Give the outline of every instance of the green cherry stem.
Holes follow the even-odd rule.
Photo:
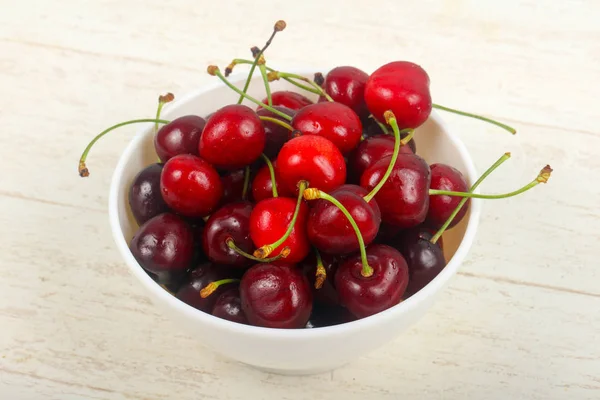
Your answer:
[[[351,214],[339,201],[332,196],[315,188],[309,188],[304,191],[304,199],[309,200],[322,199],[330,202],[340,209],[341,212],[345,215],[355,232],[359,245],[362,263],[361,275],[364,277],[370,277],[373,273],[373,269],[368,264],[365,246],[363,238],[359,228]]]
[[[260,119],[264,121],[268,121],[274,123],[283,127],[293,132],[294,130],[294,128],[289,124],[285,122],[275,118],[266,116],[259,116]]]
[[[272,193],[274,198],[278,198],[278,194],[276,180],[274,168],[272,164],[270,159],[263,153],[262,152],[261,156],[265,162],[269,170],[272,186]]]
[[[235,245],[235,243],[232,238],[226,238],[226,245],[237,253],[248,259],[259,262],[270,262],[278,260],[287,257],[290,251],[289,247],[286,246],[281,252],[280,254],[274,257],[261,259],[253,256],[252,254],[247,253]]]
[[[547,164],[540,172],[536,178],[528,184],[517,190],[508,193],[491,195],[470,193],[471,192],[459,192],[440,190],[432,189],[428,190],[430,195],[443,195],[460,197],[486,199],[502,199],[515,196],[527,191],[541,183],[547,183],[553,169]]]
[[[516,134],[516,130],[513,128],[505,124],[500,122],[483,116],[470,113],[454,109],[437,104],[432,104],[432,107],[441,110],[472,118],[484,121],[497,126],[511,133],[512,134]]]
[[[388,135],[389,133],[389,132],[388,128],[384,124],[380,122],[376,119],[375,120],[374,116],[370,115],[369,118],[373,119],[377,124],[380,128],[384,134]]]
[[[159,121],[162,110],[162,109],[165,104],[174,100],[174,96],[173,94],[169,92],[169,93],[159,96],[158,101],[158,105],[155,119]],[[157,121],[155,124],[155,131],[158,131],[159,127],[159,123]]]
[[[262,259],[268,257],[273,251],[284,243],[288,238],[291,234],[294,228],[299,212],[304,193],[307,188],[308,184],[306,181],[300,181],[298,185],[299,192],[295,209],[291,220],[286,231],[282,237],[276,241],[271,244],[264,245],[259,248],[254,252],[254,256]]]
[[[327,277],[326,269],[324,267],[322,260],[322,258],[318,249],[314,248],[317,264],[316,270],[315,283],[314,285],[315,289],[321,289]]]
[[[297,74],[278,71],[273,71],[268,74],[269,81],[277,80],[281,78],[286,78],[298,80],[308,83],[315,90],[310,92],[318,94],[321,96],[325,97],[328,101],[332,102],[334,101],[325,91],[322,87],[318,85],[313,81],[303,76]]]
[[[218,67],[214,65],[209,65],[206,71],[211,75],[216,76],[231,89],[245,98],[252,102],[291,122],[292,117],[268,105],[263,103],[251,96],[243,92],[223,76]]]
[[[409,134],[406,138],[401,140],[400,137],[401,132],[398,127],[396,119],[391,111],[386,111],[385,113],[386,121],[392,128],[395,140],[394,149],[388,168],[382,178],[374,188],[363,198],[368,204],[384,185],[391,174],[397,160],[399,154],[400,146],[405,144],[412,139],[414,133],[414,129],[403,130],[402,132],[409,132]]]
[[[253,61],[244,59],[233,59],[229,66],[225,70],[225,77],[228,77],[232,72],[235,65],[242,64],[253,64]],[[302,84],[291,79],[286,77],[281,77],[286,81],[300,88],[313,93],[319,95],[321,92],[311,87]],[[269,67],[265,64],[266,71],[271,72],[278,72],[274,69]]]
[[[240,279],[233,279],[229,278],[231,279],[224,279],[216,281],[214,281],[205,286],[204,288],[200,290],[200,297],[202,298],[206,298],[216,291],[219,287],[225,284],[235,283],[240,282]]]
[[[246,165],[244,172],[244,180],[242,194],[242,200],[246,200],[249,187],[250,175],[250,167]]]
[[[267,77],[267,73],[266,68],[264,64],[260,64],[259,67],[264,84],[267,97],[267,101],[269,106],[273,106],[270,84]]]
[[[90,150],[97,141],[105,135],[113,130],[123,126],[139,123],[154,123],[167,124],[171,122],[171,121],[160,119],[154,119],[149,118],[145,119],[139,119],[122,122],[112,126],[103,131],[95,137],[91,141],[84,150],[80,158],[78,166],[78,172],[81,177],[85,177],[89,176],[89,171],[85,163]]]
[[[466,197],[462,199],[443,225],[440,228],[431,239],[431,243],[436,243],[448,227],[452,222],[461,209],[468,200],[468,198]],[[491,167],[487,169],[471,187],[469,191],[471,193],[496,169],[503,163],[511,157],[511,153],[507,152],[494,163]]]

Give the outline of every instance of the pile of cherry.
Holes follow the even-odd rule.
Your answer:
[[[268,68],[263,54],[274,35],[286,26],[279,20],[270,39],[262,50],[253,47],[253,60],[234,60],[223,73],[213,65],[207,69],[240,95],[239,103],[224,106],[205,118],[189,114],[171,121],[160,119],[162,106],[174,98],[171,94],[160,97],[156,118],[134,120],[115,125],[98,135],[84,152],[79,165],[80,176],[88,176],[85,160],[92,145],[108,131],[131,123],[154,122],[157,127],[154,142],[159,161],[142,169],[131,184],[128,201],[139,228],[130,242],[131,253],[152,278],[184,302],[200,310],[231,321],[273,328],[296,328],[329,326],[367,317],[394,306],[424,287],[446,267],[441,234],[459,222],[467,212],[470,198],[506,198],[546,182],[552,170],[547,165],[531,183],[513,192],[499,195],[475,195],[472,190],[510,155],[505,153],[471,188],[460,171],[446,164],[428,164],[418,154],[412,135],[428,118],[433,107],[482,119],[509,130],[513,129],[498,122],[431,103],[428,73],[412,62],[396,61],[382,66],[370,75],[349,65],[335,68],[326,75],[316,74],[314,80]],[[229,82],[227,76],[236,64],[252,64],[247,83],[257,67],[264,80],[266,96],[261,102],[253,98]],[[320,95],[316,104],[302,94],[289,91],[271,92],[269,82],[284,78],[303,90]],[[241,103],[244,98],[258,104],[255,110]]]

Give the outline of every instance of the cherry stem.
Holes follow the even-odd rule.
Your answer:
[[[232,72],[235,65],[240,64],[253,64],[253,61],[244,59],[233,59],[225,71],[226,78]],[[311,87],[302,84],[291,79],[286,77],[281,77],[286,81],[300,88],[318,95],[322,93]],[[265,64],[266,71],[271,72],[278,72],[274,69],[269,67]]]
[[[237,104],[241,104],[245,96],[244,95],[248,89],[253,76],[254,71],[261,57],[265,50],[269,47],[277,32],[282,31],[285,27],[285,21],[277,21],[274,26],[273,31],[271,35],[263,47],[256,56],[252,64],[247,78],[243,90],[243,94],[240,94],[240,98],[238,100]]]
[[[314,250],[316,255],[317,264],[315,286],[314,284],[315,289],[321,289],[326,279],[327,275],[326,270],[324,267],[321,256],[319,251],[315,248]]]
[[[305,181],[300,181],[298,185],[299,192],[295,209],[291,220],[286,231],[283,236],[272,244],[262,246],[254,252],[254,256],[262,259],[268,257],[273,251],[284,243],[288,238],[291,234],[294,228],[299,212],[304,193],[309,183]]]
[[[202,289],[200,291],[200,297],[202,298],[206,298],[216,291],[219,287],[225,284],[235,283],[240,282],[240,279],[234,279],[228,278],[230,279],[224,279],[212,282],[207,285]]]
[[[283,127],[293,132],[294,130],[294,128],[289,124],[276,118],[265,116],[259,116],[260,119],[264,121],[268,121],[274,123]]]
[[[468,198],[466,197],[462,199],[443,225],[439,229],[431,239],[431,243],[435,244],[439,239],[452,222],[461,209],[468,200]],[[487,169],[471,187],[469,192],[473,192],[491,173],[503,163],[511,157],[511,153],[507,152],[494,163],[491,167]]]
[[[484,121],[497,126],[511,133],[512,134],[516,134],[516,130],[509,126],[500,122],[483,116],[470,113],[454,109],[437,104],[433,103],[432,107],[437,109],[449,112],[468,117]]]
[[[372,115],[370,115],[369,118],[372,118],[377,124],[380,127],[384,134],[388,135],[389,133],[389,131],[385,124],[384,124],[380,122]]]
[[[246,258],[259,262],[270,262],[278,260],[287,257],[289,254],[290,250],[287,246],[282,250],[280,254],[274,257],[261,259],[256,257],[251,254],[247,253],[235,245],[235,244],[232,238],[227,238],[226,243],[228,247]]]
[[[173,94],[169,92],[169,93],[159,96],[158,101],[158,105],[156,115],[156,120],[160,119],[161,112],[163,107],[165,104],[174,100],[174,96]],[[158,131],[158,122],[156,122],[155,125],[155,131]]]
[[[460,197],[486,199],[502,199],[512,197],[527,191],[541,183],[547,183],[553,169],[548,165],[546,165],[534,180],[521,188],[512,192],[501,194],[490,195],[470,193],[471,192],[459,192],[440,190],[432,189],[428,190],[430,195],[443,195]]]
[[[339,201],[332,196],[316,188],[310,188],[305,190],[304,195],[304,199],[309,200],[322,199],[330,202],[338,208],[345,215],[355,232],[359,245],[362,263],[362,268],[361,275],[364,277],[370,277],[373,273],[373,269],[368,264],[365,246],[363,238],[359,228],[351,214]]]
[[[234,91],[250,101],[287,120],[291,122],[292,117],[268,105],[261,102],[255,98],[243,92],[224,77],[217,66],[212,65],[207,68],[207,72],[211,75],[217,76],[222,81],[230,88]]]
[[[171,122],[171,121],[160,119],[137,119],[119,123],[110,127],[103,131],[94,138],[87,146],[84,150],[80,158],[78,168],[79,175],[82,177],[86,177],[89,176],[89,171],[85,163],[87,157],[90,150],[97,141],[105,135],[111,131],[120,127],[132,124],[141,123],[156,123],[167,124]]]
[[[300,80],[305,82],[309,84],[315,90],[308,90],[321,96],[325,97],[328,101],[333,102],[334,100],[326,92],[322,87],[318,85],[313,81],[303,76],[297,74],[278,71],[272,71],[269,75],[269,80],[276,80],[280,78],[287,78]],[[304,85],[300,86],[294,81],[289,81],[289,82],[305,89],[308,89]]]
[[[272,164],[270,159],[263,153],[262,152],[261,156],[265,162],[269,170],[272,186],[272,192],[273,198],[277,198],[278,196],[277,186],[276,181],[274,168]]]
[[[267,77],[267,73],[266,68],[264,64],[260,64],[259,67],[264,84],[267,97],[267,101],[269,106],[273,106],[270,84]]]
[[[242,200],[246,200],[249,186],[250,176],[250,167],[248,166],[245,167],[244,176],[244,180],[242,194]]]
[[[368,204],[384,185],[391,174],[397,160],[399,154],[400,146],[407,143],[411,140],[414,133],[414,129],[408,129],[401,131],[403,132],[409,132],[408,136],[404,139],[400,140],[400,131],[398,127],[396,119],[391,111],[386,111],[385,115],[386,121],[392,128],[395,140],[393,153],[390,162],[386,171],[382,178],[374,188],[363,198]]]

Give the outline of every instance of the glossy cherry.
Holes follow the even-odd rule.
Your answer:
[[[360,141],[362,134],[362,125],[359,117],[351,108],[341,103],[331,102],[322,102],[307,106],[298,111],[290,123],[295,129],[300,131],[304,135],[316,135],[324,137],[329,140],[344,154],[348,153],[356,147]]]
[[[363,197],[367,196],[369,192],[364,188],[360,186],[353,184],[344,184],[336,189],[335,188],[336,192],[344,191],[348,191],[357,195]],[[368,203],[379,218],[381,217],[381,212],[379,207],[375,199],[371,199]]]
[[[354,256],[349,258],[338,267],[335,279],[335,286],[340,298],[340,303],[344,306],[358,318],[363,318],[380,312],[398,304],[401,300],[409,281],[409,273],[407,264],[401,253],[390,246],[376,244],[367,247],[367,255],[368,263],[373,271],[372,275],[365,277],[362,272],[363,268],[360,255]]]
[[[336,254],[347,254],[359,250],[359,243],[355,231],[347,218],[337,206],[326,200],[316,200],[309,213],[307,225],[307,232],[310,242],[323,253]],[[336,189],[329,194],[340,202],[348,211],[356,223],[362,235],[365,245],[370,244],[376,237],[381,221],[379,210],[375,211],[360,195],[347,189]]]
[[[128,200],[131,211],[138,225],[141,225],[150,219],[169,210],[167,205],[162,197],[160,190],[160,177],[164,165],[155,163],[148,166],[141,170],[136,176],[131,184],[128,196]]]
[[[218,297],[213,307],[212,314],[217,317],[242,324],[249,324],[241,305],[241,301],[239,289],[237,287],[233,287],[226,290],[221,294]],[[211,294],[212,297],[215,294]]]
[[[344,159],[339,149],[329,140],[323,137],[314,135],[304,135],[292,139],[283,146],[277,158],[277,167],[281,180],[280,184],[293,193],[297,193],[298,189],[297,185],[301,181],[307,181],[310,187],[329,192],[345,183],[346,177],[346,167]]]
[[[226,173],[221,176],[221,180],[223,188],[223,193],[220,204],[223,205],[233,202],[242,200],[244,186],[245,174],[245,169],[240,169]]]
[[[360,69],[350,66],[341,66],[335,68],[328,72],[322,86],[325,91],[335,102],[343,104],[351,108],[359,117],[364,118],[368,117],[369,113],[364,98],[364,91],[369,75]],[[323,96],[318,101],[327,101]]]
[[[219,203],[223,192],[221,179],[217,172],[209,163],[198,157],[191,155],[179,155],[172,158],[164,165],[161,177],[161,193],[166,203],[175,211],[185,216],[192,217],[202,217],[210,214]]]
[[[202,240],[202,247],[209,260],[215,263],[240,267],[246,267],[251,265],[252,261],[238,253],[228,246],[227,241],[231,238],[237,247],[247,253],[252,253],[254,249],[253,243],[250,237],[250,217],[253,207],[251,203],[244,201],[240,201],[231,203],[225,205],[213,213],[207,221],[204,230]]]
[[[444,164],[433,164],[430,166],[431,172],[431,181],[430,188],[433,189],[460,192],[465,192],[470,189],[465,178],[461,172],[451,166]],[[439,195],[430,196],[428,213],[427,214],[426,223],[434,229],[439,229],[448,219],[463,198],[453,196]],[[459,223],[465,215],[471,200],[467,200],[450,224],[448,228],[452,227]]]
[[[296,92],[288,91],[276,91],[271,94],[272,100],[272,105],[284,107],[293,110],[299,110],[305,107],[314,103],[313,101],[302,95]],[[261,102],[268,105],[268,99],[264,98]],[[261,108],[259,105],[259,109]]]
[[[219,286],[212,294],[204,298],[200,296],[200,291],[213,282],[230,278],[235,275],[235,271],[223,266],[211,263],[203,263],[198,266],[188,274],[187,280],[176,293],[176,297],[191,306],[207,313],[211,313],[219,296],[235,284],[227,284]]]
[[[300,268],[307,277],[311,286],[313,293],[314,302],[330,306],[339,305],[339,297],[335,288],[335,274],[342,257],[320,253],[321,260],[325,275],[324,278],[317,270],[318,263],[314,251],[308,256],[300,264]]]
[[[380,126],[374,118],[368,118],[362,119],[363,129],[363,138],[369,138],[375,136],[380,136],[385,135],[387,136]],[[416,143],[414,139],[408,142],[408,146],[409,146],[413,153],[417,153]],[[386,128],[389,135],[392,135],[392,128],[386,125]],[[401,133],[401,139],[405,139],[408,133]]]
[[[276,123],[264,119],[262,122],[264,126],[266,138],[265,147],[263,151],[264,154],[272,160],[276,157],[284,143],[290,139],[290,130]],[[260,116],[274,118],[286,123],[289,123],[289,121],[267,109],[261,108],[256,112]],[[295,115],[295,111],[286,107],[274,106],[275,109],[292,117]]]
[[[154,138],[154,143],[155,149],[161,161],[165,162],[176,155],[183,154],[189,154],[198,155],[198,146],[201,134],[207,122],[201,117],[193,115],[188,115],[180,117],[161,127],[156,134]]]
[[[168,284],[180,281],[192,264],[195,254],[195,246],[194,233],[190,225],[185,222],[182,218],[172,213],[164,213],[154,217],[143,224],[135,234],[130,243],[130,250],[140,265],[146,270],[155,275],[159,283]]]
[[[351,154],[348,159],[348,176],[351,181],[355,182],[359,182],[362,175],[366,170],[378,161],[386,157],[391,157],[394,151],[395,138],[391,135],[378,135],[363,140]],[[414,153],[409,145],[402,145],[400,148],[400,153]],[[412,139],[409,143],[414,141]]]
[[[256,204],[250,216],[250,236],[255,246],[259,248],[265,245],[269,245],[282,238],[291,222],[297,203],[296,199],[284,197],[264,199]],[[289,254],[284,259],[274,262],[274,264],[294,264],[299,262],[307,256],[310,250],[310,246],[306,232],[306,223],[308,215],[308,207],[305,202],[301,202],[296,221],[289,237],[279,246],[274,248],[270,255],[275,256],[279,255],[285,247],[289,247]]]
[[[429,167],[423,159],[413,154],[400,153],[389,177],[375,198],[381,210],[383,221],[389,224],[404,228],[412,227],[420,224],[426,219],[429,203],[429,191],[431,176]],[[383,177],[390,163],[391,157],[387,157],[378,161],[365,171],[360,180],[361,186],[368,190],[372,190]]]
[[[267,165],[263,165],[256,174],[252,182],[252,197],[256,202],[273,197],[272,183],[269,169]],[[290,197],[295,194],[280,184],[280,178],[276,162],[273,162],[275,176],[276,186],[279,196]]]
[[[258,115],[251,108],[235,104],[223,107],[215,112],[208,121],[200,138],[198,151],[201,157],[216,167],[224,169],[238,169],[250,164],[259,158],[264,149],[266,141],[265,129]]]
[[[286,265],[275,265],[267,263],[253,265],[244,275],[240,283],[240,292],[243,310],[249,322],[253,325],[272,328],[304,328],[310,316],[312,308],[312,293],[307,279],[296,266]]]
[[[371,74],[366,84],[364,95],[367,106],[372,115],[380,121],[385,121],[384,115],[385,111],[392,111],[396,118],[400,128],[416,128],[425,122],[431,113],[432,103],[429,87],[429,78],[426,72],[419,65],[405,61],[396,61],[384,65]]]

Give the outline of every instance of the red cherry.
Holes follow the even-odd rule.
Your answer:
[[[266,156],[272,159],[276,157],[284,143],[288,141],[290,137],[290,132],[287,128],[273,122],[264,120],[262,122],[264,126],[266,138],[266,143],[263,152]],[[267,109],[262,108],[256,112],[260,116],[274,118],[286,123],[289,123],[289,121]],[[281,106],[275,106],[274,108],[292,117],[295,115],[295,111]]]
[[[359,117],[353,110],[344,104],[332,102],[322,102],[305,107],[297,112],[290,124],[297,130],[301,131],[303,135],[316,135],[324,137],[330,140],[343,153],[347,153],[354,149],[360,141],[362,134],[362,125]]]
[[[243,276],[240,285],[240,292],[243,310],[252,325],[273,328],[283,328],[292,329],[305,327],[311,313],[312,305],[312,294],[307,279],[296,267],[288,265],[279,266],[267,263],[254,265]]]
[[[203,263],[189,273],[186,283],[180,288],[176,294],[177,298],[191,306],[205,312],[210,313],[213,309],[214,305],[221,294],[234,285],[231,284],[220,285],[212,294],[206,297],[201,297],[200,292],[204,288],[211,283],[229,278],[236,273],[226,267],[210,263]]]
[[[367,190],[360,186],[352,184],[345,184],[334,190],[337,192],[348,191],[357,195],[363,197],[367,196],[369,192]],[[373,199],[367,203],[370,205],[373,210],[378,217],[381,218],[381,212],[379,207],[375,199]]]
[[[180,214],[191,217],[202,217],[210,214],[220,201],[223,191],[221,180],[217,172],[210,164],[198,157],[191,155],[179,155],[171,158],[164,166],[161,176],[161,191],[166,204]]]
[[[268,166],[264,165],[256,174],[252,183],[252,196],[255,202],[258,202],[265,199],[273,197],[271,175]],[[293,196],[293,192],[288,190],[280,184],[280,178],[276,162],[273,162],[273,164],[275,175],[276,187],[280,196],[289,197]]]
[[[385,135],[385,133],[374,118],[368,118],[362,119],[363,129],[363,137],[367,138],[375,136],[380,136]],[[408,146],[409,146],[413,153],[417,154],[416,143],[414,139],[408,142]],[[384,124],[386,127],[388,134],[392,137],[393,129],[388,125]],[[401,139],[405,139],[409,134],[405,132],[400,135]]]
[[[430,166],[431,172],[431,189],[461,192],[467,192],[469,189],[467,182],[462,173],[453,167],[443,164],[433,164]],[[445,223],[461,201],[460,197],[441,195],[430,196],[430,203],[426,221],[429,226],[438,229]],[[470,203],[468,199],[461,209],[451,222],[448,228],[452,227],[462,220],[466,213]]]
[[[378,121],[385,121],[384,113],[389,110],[393,112],[401,129],[408,128],[416,128],[425,122],[431,113],[432,103],[429,87],[429,78],[426,72],[419,66],[413,63],[404,61],[396,61],[385,65],[373,72],[367,82],[365,89],[365,100],[369,110]]]
[[[325,253],[334,254],[346,254],[359,250],[359,244],[356,233],[347,218],[337,206],[326,200],[317,200],[310,211],[307,226],[307,232],[309,240],[316,248]],[[376,237],[381,221],[379,210],[376,212],[361,196],[348,190],[335,190],[329,194],[339,201],[348,211],[354,219],[362,235],[365,245],[370,244]]]
[[[400,153],[389,177],[375,198],[381,210],[383,222],[403,228],[407,228],[421,224],[425,220],[429,204],[429,190],[431,175],[429,167],[423,159],[413,154]],[[370,191],[379,183],[388,168],[392,157],[387,157],[378,161],[363,173],[360,181],[362,187]]]
[[[281,179],[280,184],[293,193],[298,193],[298,183],[303,180],[308,181],[311,188],[316,188],[328,192],[343,184],[346,179],[346,167],[344,159],[339,149],[329,140],[323,137],[314,135],[307,135],[293,138],[282,147],[277,159],[277,166]]]
[[[227,320],[243,324],[248,324],[248,321],[242,308],[241,303],[240,293],[238,288],[230,288],[221,294],[217,299],[213,308],[212,315]],[[214,294],[210,295],[214,297]]]
[[[245,169],[238,170],[232,171],[221,176],[221,180],[223,188],[223,194],[220,203],[222,205],[237,201],[242,200],[243,190],[244,187]]]
[[[275,242],[284,236],[292,219],[296,206],[297,200],[284,197],[276,197],[263,200],[257,203],[252,212],[250,218],[250,235],[256,247],[259,248],[265,245],[269,245]],[[273,263],[278,265],[285,264],[294,264],[299,262],[307,256],[310,250],[310,246],[306,232],[306,223],[308,215],[308,207],[305,202],[301,202],[298,215],[290,236],[279,246],[273,249],[270,256],[277,256],[286,246],[290,250],[288,255],[283,259]]]
[[[168,206],[164,201],[160,192],[160,178],[163,168],[163,164],[152,164],[139,172],[132,183],[129,190],[128,199],[131,211],[138,225],[141,225],[150,219],[160,214],[169,210]]]
[[[176,119],[161,127],[156,134],[154,140],[155,149],[161,161],[165,162],[176,155],[183,154],[189,154],[198,155],[198,146],[201,134],[207,122],[201,117],[193,115],[188,115]]]
[[[376,244],[370,246],[366,249],[368,262],[374,273],[366,278],[362,273],[363,267],[360,256],[354,256],[348,259],[339,266],[335,278],[335,285],[339,295],[340,303],[344,306],[358,318],[363,318],[380,312],[398,304],[401,300],[409,281],[409,275],[407,263],[399,251],[389,246]]]
[[[272,106],[279,106],[287,108],[293,110],[299,110],[306,106],[313,104],[313,101],[302,95],[296,92],[288,91],[276,91],[271,94],[272,102]],[[268,104],[268,99],[266,98],[262,100],[262,104]],[[261,109],[260,105],[258,108]]]
[[[264,127],[258,115],[247,106],[234,104],[223,107],[214,113],[209,119],[200,138],[198,150],[200,156],[218,168],[229,169],[237,169],[250,164],[259,158],[265,146],[266,138]]]
[[[364,91],[369,75],[360,69],[350,66],[341,66],[333,69],[326,75],[325,80],[322,86],[325,91],[334,101],[345,105],[351,108],[359,117],[364,118],[368,117],[369,111],[364,100]],[[326,101],[325,97],[321,97],[318,101]]]
[[[251,203],[243,201],[227,204],[212,214],[206,223],[202,238],[202,245],[205,253],[210,260],[216,263],[230,265],[240,267],[245,267],[250,265],[251,261],[228,246],[227,241],[232,238],[236,246],[247,253],[252,253],[254,249],[253,243],[250,237],[250,217],[253,207]]]
[[[351,181],[355,182],[359,182],[361,177],[364,172],[375,163],[383,158],[392,156],[394,151],[395,138],[390,135],[379,135],[364,139],[351,154],[348,160],[348,174]],[[400,146],[400,153],[414,153],[408,144]],[[414,141],[412,139],[409,143]]]

